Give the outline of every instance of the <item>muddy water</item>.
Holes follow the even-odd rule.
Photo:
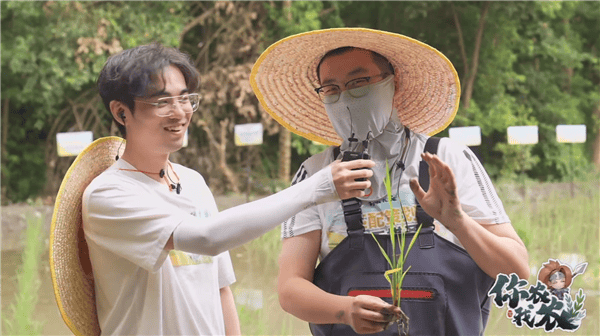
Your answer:
[[[55,301],[49,269],[48,262],[45,261],[40,272],[41,283],[38,294],[39,295],[38,302],[35,311],[34,319],[43,323],[42,333],[45,335],[71,335],[70,331],[62,319]],[[15,281],[16,272],[21,263],[21,251],[3,251],[1,256],[2,260],[2,275],[1,279],[2,293],[2,314],[5,319],[10,313],[10,304],[13,302],[16,289],[16,279]],[[4,331],[2,335],[7,335]]]
[[[248,246],[243,246],[230,251],[236,275],[237,281],[232,287],[239,312],[243,335],[255,334],[266,335],[305,335],[310,333],[307,324],[284,312],[279,305],[276,292],[277,267],[274,261],[278,251],[272,251],[252,252]],[[3,318],[10,316],[10,306],[14,301],[16,289],[16,274],[21,264],[22,232],[26,226],[24,214],[39,211],[45,219],[45,232],[49,232],[50,223],[53,207],[45,206],[31,207],[18,205],[10,207],[2,207],[1,301],[2,313]],[[40,279],[41,283],[38,295],[38,300],[33,319],[42,323],[42,335],[72,335],[70,330],[63,321],[55,300],[49,268],[48,255],[46,251],[41,257]],[[222,210],[245,202],[245,195],[234,197],[216,197],[218,208]],[[256,254],[271,254],[266,259]],[[1,335],[6,335],[3,322]]]
[[[238,307],[245,307],[240,314],[244,334],[260,334],[264,335],[277,334],[287,334],[304,335],[309,333],[307,325],[303,322],[287,314],[280,308],[275,290],[277,270],[272,267],[265,268],[247,260],[246,251],[242,248],[231,251],[237,281],[232,287]],[[38,293],[39,297],[35,312],[34,319],[43,323],[42,335],[68,335],[72,334],[62,319],[55,300],[48,263],[46,254],[44,255],[40,272],[41,285]],[[21,251],[2,251],[2,275],[1,279],[2,297],[1,301],[3,317],[7,317],[10,313],[10,305],[13,301],[16,288],[15,276],[18,268],[21,263]]]
[[[268,258],[256,257],[256,253],[249,251],[247,247],[240,247],[231,251],[232,259],[236,273],[237,281],[232,287],[240,315],[241,326],[244,335],[308,335],[309,331],[306,323],[282,311],[279,305],[276,292],[277,267],[271,262],[264,262]],[[40,272],[41,284],[39,291],[39,299],[34,316],[35,320],[43,323],[42,335],[71,335],[70,331],[61,318],[55,300],[46,256],[45,255]],[[3,251],[2,256],[2,304],[3,318],[9,314],[9,306],[14,298],[16,284],[14,278],[21,261],[21,251]],[[489,320],[486,335],[545,334],[540,329],[533,331],[526,328],[520,329],[511,324],[510,320],[506,317],[507,311],[506,307],[502,309],[492,308],[492,315]],[[598,334],[598,292],[592,290],[586,291],[587,296],[585,304],[587,315],[583,322],[582,328],[573,334],[578,335],[587,335]]]

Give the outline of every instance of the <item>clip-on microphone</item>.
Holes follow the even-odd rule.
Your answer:
[[[357,152],[350,150],[344,151],[342,157],[341,161],[351,161],[361,159],[371,159],[367,151],[368,144],[368,140],[362,141],[363,147],[363,152]],[[352,130],[352,118],[350,113],[351,129],[351,135],[348,139],[349,143],[348,148],[352,148],[352,143],[360,141],[356,137],[355,139],[355,134]],[[366,181],[366,178],[360,178],[355,181]],[[349,106],[347,108],[350,114]],[[363,167],[358,169],[364,169]]]

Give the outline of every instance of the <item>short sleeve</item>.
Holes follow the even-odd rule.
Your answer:
[[[235,275],[230,256],[229,252],[225,251],[217,256],[218,260],[218,268],[219,288],[223,288],[232,284],[236,281]]]
[[[92,183],[85,191],[83,199],[83,223],[85,235],[88,243],[109,251],[151,272],[157,271],[165,260],[168,254],[164,248],[173,231],[183,220],[186,214],[180,210],[163,202],[149,194],[138,193],[135,186],[124,183],[96,186]]]
[[[497,224],[510,222],[502,203],[485,169],[476,156],[467,146],[460,145],[448,138],[443,138],[438,151],[440,158],[451,167],[456,179],[459,199],[464,211],[472,218],[480,224]]]
[[[281,239],[289,238],[303,234],[313,231],[322,229],[322,222],[321,222],[317,206],[314,206],[303,211],[297,214],[284,222],[281,227]]]

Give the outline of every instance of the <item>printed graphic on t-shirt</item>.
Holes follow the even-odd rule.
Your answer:
[[[362,210],[363,225],[365,228],[365,233],[384,234],[389,234],[390,220],[392,212],[387,197],[381,200],[373,202],[363,201]],[[413,226],[417,224],[416,219],[416,205],[413,193],[409,188],[399,190],[400,200],[396,196],[392,197],[392,201],[395,226],[400,230],[405,226],[405,222],[409,226]],[[330,249],[334,249],[347,235],[347,226],[342,212],[326,215],[325,221],[330,223],[328,234],[328,245]]]
[[[213,259],[211,256],[201,255],[175,250],[171,250],[169,253],[169,257],[173,266],[175,267],[196,265],[201,264],[213,264]],[[200,210],[197,209],[190,213],[194,216],[201,218],[206,218],[210,216],[208,209]]]
[[[174,250],[169,251],[169,255],[171,262],[174,267],[194,265],[203,264],[209,264],[213,262],[213,258],[211,256],[199,255],[188,253],[182,251]]]

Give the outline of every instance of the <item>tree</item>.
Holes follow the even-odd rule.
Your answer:
[[[588,139],[596,139],[600,134],[597,113],[600,100],[598,86],[600,81],[597,51],[600,21],[600,4],[596,2],[507,2],[497,7],[495,3],[481,2],[341,2],[341,16],[347,26],[363,26],[400,33],[427,43],[444,53],[455,66],[461,78],[463,91],[461,105],[452,126],[481,126],[483,138],[481,153],[488,172],[494,177],[511,177],[525,170],[529,177],[544,180],[560,180],[573,173],[567,169],[574,158],[582,173],[590,168],[590,159],[600,148],[592,146],[593,140],[586,146],[573,145],[573,157],[568,157],[568,147],[555,141],[554,131],[557,124],[574,124],[585,123],[588,127]],[[518,148],[506,145],[506,128],[514,125],[539,125],[541,142],[537,145]],[[529,158],[525,163],[519,158]]]
[[[55,132],[93,129],[96,137],[110,134],[110,121],[97,97],[94,83],[107,57],[125,48],[153,41],[158,41],[171,46],[177,46],[180,29],[188,19],[187,4],[176,2],[47,2],[1,2],[2,46],[2,90],[3,136],[2,170],[3,200],[21,201],[46,189],[46,194],[55,194],[59,183],[71,160],[56,157]]]
[[[452,126],[480,125],[484,140],[480,152],[491,177],[510,177],[524,170],[529,177],[542,180],[559,180],[582,174],[591,167],[592,160],[600,167],[600,64],[598,56],[600,29],[600,2],[505,2],[501,5],[487,2],[354,2],[303,1],[279,2],[5,2],[1,2],[2,132],[2,200],[21,201],[39,194],[53,195],[72,159],[57,157],[54,138],[57,132],[92,129],[96,138],[117,133],[96,93],[95,80],[107,57],[119,50],[154,41],[180,48],[191,55],[202,75],[200,92],[205,98],[190,128],[190,145],[172,157],[206,175],[214,191],[239,190],[240,161],[249,151],[260,173],[271,178],[276,177],[278,156],[298,165],[309,155],[323,148],[293,134],[291,140],[259,105],[248,84],[250,69],[262,51],[269,45],[286,36],[320,28],[351,26],[368,27],[401,33],[427,43],[444,53],[455,66],[463,84],[462,104]],[[233,124],[260,121],[266,130],[266,143],[259,148],[235,148],[233,144]],[[539,125],[540,144],[519,148],[506,145],[506,127],[516,125]],[[558,124],[575,124],[586,123],[588,144],[569,146],[555,142],[554,128]],[[282,169],[280,176],[289,176],[289,170]],[[582,168],[572,171],[573,164]]]

